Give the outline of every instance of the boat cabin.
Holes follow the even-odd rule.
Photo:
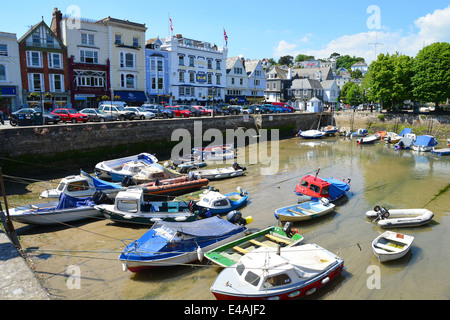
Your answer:
[[[303,177],[299,185],[297,186],[296,191],[305,195],[313,197],[329,197],[329,189],[330,183],[319,178],[310,175],[306,175],[308,176]]]
[[[225,209],[233,207],[232,206],[232,205],[229,198],[226,196],[218,192],[214,191],[209,191],[201,197],[200,201],[196,203],[199,206],[209,208]]]

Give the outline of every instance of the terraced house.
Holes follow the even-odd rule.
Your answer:
[[[70,94],[68,87],[67,48],[43,20],[32,27],[18,40],[21,70],[21,74],[23,91],[23,102],[29,105],[40,105],[42,102],[47,109],[54,108],[60,105],[64,105],[71,103]]]
[[[22,103],[22,83],[20,73],[19,51],[16,34],[3,32],[0,32],[0,109],[4,114],[8,114],[19,109]]]

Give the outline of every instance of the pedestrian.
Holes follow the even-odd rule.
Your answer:
[[[0,121],[2,125],[6,124],[4,123],[3,112],[4,111],[0,110]]]

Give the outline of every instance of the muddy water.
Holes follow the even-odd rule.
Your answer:
[[[447,276],[450,257],[448,246],[450,242],[449,190],[439,193],[450,184],[450,157],[437,157],[429,153],[419,154],[412,151],[396,151],[382,143],[360,147],[354,141],[333,137],[318,141],[307,141],[296,138],[279,141],[279,165],[276,175],[261,175],[261,167],[267,166],[259,163],[247,164],[247,176],[212,183],[224,193],[233,192],[238,185],[249,192],[250,204],[241,210],[244,216],[252,215],[254,221],[248,228],[260,229],[277,223],[273,214],[275,209],[295,203],[299,198],[294,193],[294,188],[303,175],[312,174],[320,167],[323,177],[351,178],[351,189],[347,198],[337,203],[336,212],[321,219],[296,225],[304,236],[307,243],[316,243],[337,254],[345,260],[346,270],[323,290],[312,295],[309,299],[348,299],[355,300],[378,299],[450,299],[450,281]],[[75,224],[73,228],[65,227],[34,227],[16,224],[22,245],[30,251],[29,255],[34,269],[53,299],[69,300],[78,299],[133,299],[214,300],[209,288],[221,269],[204,262],[193,265],[155,269],[137,274],[122,271],[121,265],[117,259],[120,251],[118,244],[121,239],[137,239],[149,228],[120,225],[100,218]],[[397,230],[415,237],[414,245],[408,256],[394,262],[381,264],[372,253],[370,243],[382,230],[365,217],[365,212],[376,205],[381,205],[391,208],[427,208],[435,213],[433,221],[427,226],[415,228],[403,228]],[[10,197],[12,205],[43,190],[44,183],[34,183],[27,186],[27,195]]]

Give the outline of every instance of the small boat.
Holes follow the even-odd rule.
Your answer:
[[[124,178],[121,183],[124,186],[137,185],[155,181],[158,180],[162,180],[174,178],[183,176],[182,174],[176,171],[169,168],[166,168],[159,164],[156,163],[150,166],[146,166],[143,168],[136,174],[130,177]]]
[[[363,144],[369,144],[374,143],[379,140],[380,140],[380,135],[376,133],[376,134],[369,135],[361,138],[357,140],[358,145]]]
[[[274,214],[275,218],[281,222],[299,222],[314,219],[322,216],[327,214],[331,212],[335,209],[335,205],[331,203],[325,198],[309,201],[290,206],[277,209]]]
[[[300,130],[296,136],[299,137],[306,139],[319,139],[325,136],[325,132],[318,130],[312,130],[302,131]]]
[[[260,247],[278,248],[278,246],[287,247],[299,246],[305,238],[297,232],[299,231],[292,228],[292,224],[286,224],[285,227],[272,226],[256,232],[237,240],[233,241],[222,246],[206,252],[204,256],[211,261],[222,267],[230,267],[237,263],[242,256]]]
[[[244,175],[246,168],[240,166],[236,163],[234,163],[232,167],[227,167],[211,169],[194,171],[190,171],[190,175],[191,174],[198,178],[205,178],[211,181],[214,180],[218,180],[236,177]]]
[[[372,210],[366,212],[366,217],[374,219],[372,222],[378,221],[378,226],[385,228],[408,227],[412,227],[421,226],[427,224],[431,221],[434,216],[433,212],[427,209],[392,209],[388,210],[384,207],[377,206]]]
[[[142,189],[128,189],[117,194],[114,204],[102,204],[95,207],[102,215],[111,220],[117,222],[133,223],[138,224],[151,225],[158,221],[181,222],[187,222],[197,220],[198,215],[191,210],[190,203],[185,201],[154,201],[152,202],[144,201],[144,194]]]
[[[129,189],[142,189],[147,199],[150,198],[170,196],[178,195],[202,188],[209,184],[209,180],[204,178],[198,179],[194,177],[184,176],[169,179],[159,180],[158,179],[152,182],[141,184],[134,186],[130,186]]]
[[[338,276],[343,271],[344,260],[316,244],[306,244],[298,246],[283,248],[259,248],[243,256],[235,266],[224,268],[217,277],[210,290],[218,300],[286,300],[300,298],[312,294]]]
[[[40,225],[54,225],[82,220],[99,216],[101,215],[95,208],[96,203],[94,201],[93,197],[75,198],[64,193],[60,193],[59,201],[28,205],[15,208],[9,210],[10,219],[20,223]]]
[[[120,184],[105,181],[92,176],[81,170],[80,174],[68,176],[62,179],[61,180],[56,189],[45,190],[40,194],[40,198],[55,199],[59,198],[61,193],[64,193],[72,197],[92,197],[96,191],[100,191],[106,194],[110,198],[114,198],[118,192],[124,189]]]
[[[180,265],[203,259],[203,253],[213,249],[231,241],[244,237],[247,231],[246,225],[248,220],[242,219],[239,212],[233,212],[233,216],[229,217],[229,221],[216,216],[189,222],[173,222],[157,221],[140,239],[130,242],[121,253],[119,259],[122,263],[124,271],[128,270],[132,272],[136,272],[155,267]]]
[[[434,154],[441,156],[444,155],[450,155],[450,148],[443,148],[441,149],[437,149],[431,150],[431,153]]]
[[[237,187],[237,192],[234,192],[223,195],[218,191],[213,190],[209,190],[205,192],[200,195],[200,200],[196,202],[194,207],[199,210],[200,210],[201,214],[207,216],[220,214],[224,214],[237,209],[245,205],[248,200],[248,196],[247,192],[243,191],[241,187]]]
[[[411,133],[407,133],[401,138],[399,142],[394,145],[395,149],[399,150],[404,149],[411,149],[412,145],[413,146],[416,139],[416,135]]]
[[[325,136],[334,136],[339,130],[339,128],[338,127],[329,125],[330,126],[327,126],[323,127],[319,130],[325,133]]]
[[[385,131],[378,131],[374,133],[376,134],[374,135],[378,135],[379,137],[379,139],[383,140],[384,138],[387,134],[387,132]]]
[[[363,129],[361,128],[359,129],[349,135],[352,137],[364,137],[368,135],[368,131],[367,129]]]
[[[205,147],[194,147],[191,152],[195,155],[199,155],[203,157],[204,157],[211,154],[222,153],[226,153],[226,152],[234,150],[234,144],[225,144],[221,145],[216,145]]]
[[[185,162],[178,165],[177,167],[180,173],[184,173],[188,172],[193,169],[197,169],[205,166],[208,164],[204,161],[199,162],[197,161],[188,161],[190,162]]]
[[[126,176],[131,176],[138,173],[145,165],[149,166],[153,164],[158,162],[158,159],[153,155],[146,153],[142,153],[137,155],[116,159],[104,161],[99,163],[95,166],[95,173],[97,177],[103,179],[112,180],[115,182],[120,182]],[[124,165],[126,164],[129,166],[128,170],[124,170]]]
[[[399,135],[394,132],[387,132],[385,136],[382,139],[388,144],[395,144],[401,140],[402,136]]]
[[[228,150],[230,151],[222,152],[220,151],[216,153],[212,153],[205,155],[205,160],[208,161],[220,161],[232,159],[236,158],[237,155],[235,151],[233,150]]]
[[[384,262],[398,259],[406,255],[411,248],[412,244],[414,240],[414,237],[396,232],[386,231],[373,240],[372,245],[372,249],[377,258],[382,262]]]
[[[304,176],[296,187],[295,189],[295,193],[300,196],[304,195],[309,196],[313,198],[326,198],[330,201],[335,201],[339,199],[345,195],[350,189],[350,178],[346,181],[334,178],[318,178],[319,168],[315,176],[309,175]]]
[[[412,149],[419,152],[425,152],[433,150],[434,148],[438,143],[438,142],[435,138],[435,137],[428,135],[418,135],[412,147]]]

